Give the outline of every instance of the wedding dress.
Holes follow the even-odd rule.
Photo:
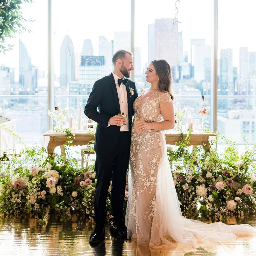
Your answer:
[[[179,243],[185,245],[196,247],[198,242],[202,243],[213,242],[227,242],[234,241],[237,236],[251,235],[255,233],[255,229],[249,225],[227,225],[219,222],[210,224],[203,223],[198,221],[187,219],[182,216],[167,156],[167,151],[164,131],[149,130],[138,134],[133,126],[131,149],[129,179],[129,195],[126,216],[126,223],[128,231],[128,238],[136,240],[138,244],[145,243],[149,243],[149,247],[158,247],[171,246]],[[142,120],[148,122],[162,122],[163,118],[160,112],[160,102],[172,102],[171,98],[168,93],[165,93],[154,90],[149,90],[136,99],[134,103],[135,116],[135,120]]]

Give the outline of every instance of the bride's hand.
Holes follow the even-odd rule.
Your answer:
[[[139,133],[141,133],[145,131],[147,131],[151,129],[151,123],[143,122],[139,122],[136,126],[137,129]]]

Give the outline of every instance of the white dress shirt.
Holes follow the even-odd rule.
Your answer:
[[[129,131],[129,127],[128,112],[127,92],[126,87],[122,82],[119,87],[118,83],[118,79],[122,79],[117,76],[117,75],[113,73],[114,78],[116,86],[118,97],[119,99],[120,111],[122,115],[123,113],[126,119],[126,125],[124,125],[120,127],[120,131]]]

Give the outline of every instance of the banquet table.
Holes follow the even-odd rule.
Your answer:
[[[51,131],[47,131],[47,132],[43,134],[44,138],[44,145],[47,149],[48,154],[53,154],[56,147],[59,146],[61,147],[61,154],[65,153],[65,149],[64,145],[66,141],[67,137],[66,133],[55,132]],[[210,139],[211,139],[217,136],[216,135],[212,133],[206,133],[201,131],[197,133],[194,132],[190,134],[190,142],[189,146],[195,146],[202,145],[206,151],[210,149]],[[90,141],[94,140],[94,134],[87,133],[86,131],[73,131],[73,133],[75,137],[72,143],[72,145],[87,145]],[[174,145],[181,140],[181,135],[179,131],[167,131],[169,132],[165,134],[166,138],[166,141],[167,145]],[[187,134],[188,133],[183,132],[183,138],[186,138]]]

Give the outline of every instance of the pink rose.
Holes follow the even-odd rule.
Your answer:
[[[46,187],[50,188],[55,187],[56,182],[56,178],[52,177],[50,178],[48,178],[46,182]]]
[[[84,178],[85,180],[90,178],[89,172],[85,172],[87,173],[84,173]]]
[[[244,187],[242,188],[242,192],[243,192],[248,195],[251,195],[253,191],[250,185],[248,184],[244,185]]]
[[[92,182],[92,180],[88,179],[85,180],[85,185],[87,186],[91,184]]]
[[[224,189],[224,185],[223,182],[217,182],[216,185],[215,185],[218,190],[223,190]]]
[[[39,170],[36,166],[32,166],[30,169],[30,173],[34,176],[38,174]]]
[[[82,178],[79,176],[75,178],[74,183],[75,186],[79,186],[81,181],[82,181]]]
[[[18,179],[14,181],[13,186],[14,190],[17,190],[22,189],[25,183],[23,179]]]
[[[228,178],[227,183],[228,186],[231,187],[233,186],[233,180],[230,178]]]

